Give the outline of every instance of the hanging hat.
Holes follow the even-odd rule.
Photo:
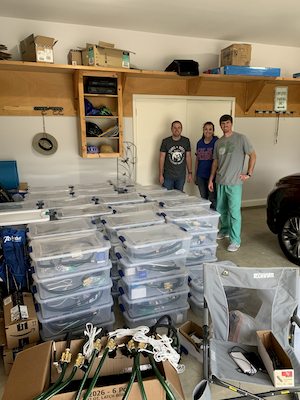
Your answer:
[[[52,135],[43,133],[39,133],[34,136],[32,143],[34,149],[39,153],[43,155],[51,155],[55,153],[57,151],[58,145],[57,141]]]

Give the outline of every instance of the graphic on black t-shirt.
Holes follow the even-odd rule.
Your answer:
[[[174,165],[180,165],[184,161],[185,149],[184,147],[180,146],[173,146],[169,149],[168,154],[168,155],[170,162]]]

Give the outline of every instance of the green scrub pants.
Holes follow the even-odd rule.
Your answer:
[[[242,189],[242,185],[221,185],[217,184],[217,211],[221,214],[220,219],[221,228],[220,229],[220,233],[229,234],[230,242],[233,242],[239,245],[241,242],[240,234],[241,230],[241,207]]]

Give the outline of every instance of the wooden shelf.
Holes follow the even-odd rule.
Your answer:
[[[236,97],[236,117],[272,117],[272,115],[256,115],[254,110],[273,110],[274,86],[288,86],[288,110],[294,111],[293,116],[300,116],[300,78],[281,78],[254,76],[220,75],[201,74],[196,77],[188,77],[180,76],[174,72],[126,69],[118,68],[112,69],[83,66],[64,65],[14,61],[0,61],[0,115],[40,115],[40,112],[32,110],[34,106],[64,107],[63,115],[74,116],[78,114],[77,105],[78,93],[77,89],[79,72],[82,77],[93,76],[104,76],[117,77],[121,85],[122,97],[122,116],[132,116],[132,94],[165,95],[199,96]],[[117,95],[97,95],[82,93],[83,97],[104,98],[116,97],[120,100],[120,90]],[[47,115],[53,115],[48,111]]]

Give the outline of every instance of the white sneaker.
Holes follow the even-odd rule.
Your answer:
[[[225,238],[229,237],[229,234],[219,233],[217,235],[217,240],[221,240]]]
[[[231,242],[227,249],[227,251],[233,252],[237,251],[240,247],[240,245],[236,243],[232,242]]]

